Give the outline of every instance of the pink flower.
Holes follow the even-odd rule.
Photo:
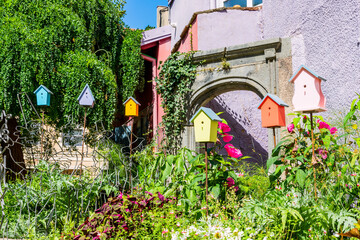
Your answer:
[[[233,136],[227,133],[224,133],[223,137],[223,141],[226,142],[230,142],[233,138]]]
[[[231,129],[227,124],[220,122],[218,124],[218,128],[224,133],[231,131]]]
[[[332,127],[330,130],[331,135],[332,134],[335,134],[338,130],[336,127]]]
[[[321,129],[325,128],[330,130],[330,126],[325,122],[321,122],[320,120],[319,125],[319,129]]]
[[[327,152],[328,154],[327,150],[321,149],[322,148],[318,149],[318,152],[324,160],[325,159],[327,158]]]
[[[225,148],[229,156],[234,158],[238,158],[242,156],[243,156],[243,155],[240,150],[236,148],[231,144],[226,144],[224,148]]]
[[[291,133],[292,133],[295,127],[293,123],[292,123],[288,125],[287,128],[288,132]]]
[[[236,186],[234,188],[236,193],[239,189],[239,188],[240,187]]]
[[[229,188],[235,185],[235,182],[233,178],[229,177],[228,179],[227,177],[227,187],[229,187]]]
[[[162,232],[162,234],[165,234],[169,232],[167,229],[164,229]]]
[[[244,173],[240,173],[236,176],[240,177],[244,177]]]

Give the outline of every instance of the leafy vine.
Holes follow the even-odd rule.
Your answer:
[[[191,87],[196,77],[196,71],[198,64],[194,63],[192,57],[194,52],[184,53],[175,52],[167,59],[161,67],[161,70],[159,76],[156,80],[157,86],[157,90],[163,99],[162,106],[164,109],[164,113],[162,125],[166,136],[165,141],[165,148],[170,152],[174,152],[180,147],[181,133],[184,129],[183,125],[186,119],[186,115],[188,110],[188,101],[191,91]]]

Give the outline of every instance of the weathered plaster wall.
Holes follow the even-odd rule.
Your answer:
[[[328,111],[322,114],[330,118],[335,114],[348,110],[351,100],[356,97],[356,92],[360,92],[360,12],[360,0],[348,0],[344,1],[332,0],[319,0],[315,1],[309,0],[298,1],[268,0],[264,0],[263,5],[263,18],[259,23],[263,29],[263,38],[282,37],[291,37],[292,43],[292,71],[296,71],[302,63],[329,81],[323,82],[322,87],[324,93],[327,98],[327,105]]]
[[[193,14],[196,12],[210,9],[210,1],[208,0],[174,0],[172,4],[170,6],[170,13],[171,23],[172,23],[176,24],[176,28],[173,34],[172,39],[172,48],[176,42],[180,39],[180,35],[185,27],[189,22]]]
[[[261,40],[262,33],[259,27],[257,26],[261,12],[261,10],[257,11],[239,10],[228,10],[230,9],[220,12],[216,12],[200,14],[198,16],[198,41],[199,50],[209,50],[217,48],[222,48],[242,44]]]

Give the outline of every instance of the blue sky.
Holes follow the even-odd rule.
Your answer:
[[[155,27],[156,27],[156,7],[159,6],[167,6],[168,0],[126,0],[127,2],[125,5],[126,14],[124,18],[124,20],[125,24],[126,24],[132,28],[144,29],[145,27],[149,25]]]

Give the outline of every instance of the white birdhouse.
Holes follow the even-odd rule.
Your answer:
[[[293,102],[295,112],[321,112],[326,111],[325,105],[326,103],[326,99],[323,94],[321,88],[321,82],[326,80],[313,72],[306,67],[302,65],[299,69],[291,78],[288,82],[294,83],[294,94],[292,102]]]

